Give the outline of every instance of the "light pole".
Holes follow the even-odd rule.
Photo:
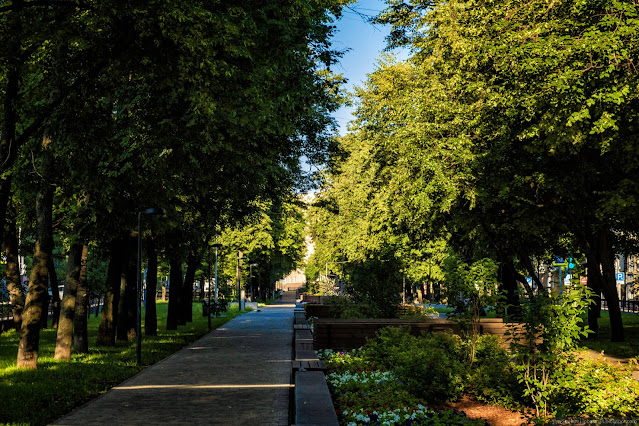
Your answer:
[[[212,310],[211,301],[211,265],[210,267],[211,259],[211,247],[209,244],[208,249],[208,266],[207,270],[208,280],[208,330],[211,330],[211,308]]]
[[[251,263],[249,266],[250,270],[249,279],[250,284],[250,288],[251,302],[255,301],[254,300],[253,281],[252,269],[254,266],[258,266],[258,263]]]
[[[136,286],[137,294],[136,309],[137,307],[136,320],[136,359],[137,365],[141,365],[141,221],[142,215],[164,215],[166,211],[162,208],[150,208],[138,211],[138,225],[137,248],[137,281]]]
[[[218,301],[218,249],[222,247],[222,244],[217,243],[212,246],[215,248],[215,276],[214,299],[217,304]],[[209,290],[210,288],[210,283],[209,285]],[[217,242],[217,237],[216,240]]]
[[[427,298],[428,296],[430,302],[431,294],[431,257],[432,253],[431,252],[423,251],[422,254],[428,258],[428,264],[429,268],[428,272],[427,291]]]
[[[236,273],[237,286],[238,308],[238,312],[241,311],[241,277],[240,260],[248,260],[248,257],[244,256],[242,252],[240,250],[238,253],[238,257]]]
[[[210,265],[211,261],[211,246],[209,246],[208,257],[208,308],[208,329],[211,330],[211,311],[213,306],[211,304],[211,269]],[[218,249],[223,245],[216,243],[212,245],[215,249],[215,287],[214,300],[217,308],[218,295],[217,280],[217,271],[218,253]],[[217,236],[216,239],[217,242]]]

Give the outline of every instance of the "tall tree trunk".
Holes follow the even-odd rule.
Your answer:
[[[180,304],[182,273],[182,267],[181,260],[174,255],[173,256],[170,261],[170,275],[169,298],[166,330],[177,330],[178,326],[178,320],[180,308]]]
[[[52,315],[52,327],[57,329],[58,325],[61,306],[61,301],[59,293],[59,284],[55,267],[54,263],[53,256],[51,256],[48,261],[49,282],[52,295],[51,302],[53,310]],[[54,247],[52,237],[51,242],[51,247]],[[53,236],[52,232],[50,236]]]
[[[619,304],[619,299],[617,291],[614,264],[614,260],[615,254],[607,231],[601,231],[600,234],[601,243],[599,247],[601,256],[602,282],[601,290],[607,302],[611,329],[611,341],[616,342],[624,342],[624,331],[621,312]]]
[[[120,297],[118,309],[117,334],[117,340],[127,340],[135,337],[136,319],[137,314],[135,305],[137,297],[136,281],[135,268],[136,270],[137,239],[130,237],[126,239],[124,255],[122,257],[120,276]]]
[[[107,275],[107,289],[105,294],[97,341],[97,345],[106,346],[115,346],[116,331],[116,327],[118,315],[118,307],[120,296],[120,283],[122,259],[122,254],[125,250],[124,239],[116,239],[112,241],[110,249],[110,257]]]
[[[75,353],[84,353],[88,352],[88,330],[87,326],[89,298],[89,286],[87,278],[88,245],[84,245],[82,249],[79,276],[75,309],[75,315],[73,325],[75,332],[73,338]]]
[[[39,347],[39,339],[42,320],[42,316],[46,315],[47,287],[48,273],[47,268],[48,260],[51,255],[51,248],[47,246],[50,240],[47,234],[51,229],[53,192],[51,186],[45,182],[41,182],[36,194],[36,223],[37,237],[31,274],[24,312],[17,358],[17,367],[22,368],[37,368],[37,363]]]
[[[593,302],[588,307],[588,327],[593,333],[593,337],[597,337],[599,334],[599,328],[598,319],[600,318],[601,300],[602,277],[599,258],[591,251],[587,251],[587,258],[588,269],[587,280],[587,286],[593,291]]]
[[[508,258],[500,258],[499,278],[500,284],[500,290],[506,295],[507,315],[511,320],[516,319],[520,316],[520,308],[519,295],[517,291],[517,275],[512,260]]]
[[[185,280],[183,286],[183,292],[184,302],[182,308],[183,314],[184,323],[193,321],[192,315],[193,293],[193,287],[195,280],[195,273],[198,266],[198,260],[195,254],[189,254],[187,261],[187,268],[185,276]]]
[[[139,303],[139,296],[137,290],[137,281],[138,277],[137,266],[137,239],[132,239],[132,246],[133,250],[129,252],[129,258],[126,281],[126,313],[127,337],[129,340],[136,339],[137,335],[137,303]]]
[[[6,274],[7,286],[9,293],[13,316],[14,327],[17,332],[20,331],[22,323],[22,315],[25,304],[25,296],[23,291],[19,268],[18,255],[18,245],[17,232],[15,218],[15,207],[12,206],[11,211],[12,214],[8,214],[8,225],[4,235],[4,240],[3,249],[5,253],[7,261],[6,266]]]
[[[79,285],[83,246],[79,243],[75,243],[70,247],[67,260],[67,270],[65,279],[65,283],[57,334],[55,353],[55,359],[62,360],[70,360],[73,333],[74,318],[76,313],[76,302],[77,292]]]
[[[147,271],[146,290],[145,328],[145,334],[148,336],[157,336],[157,318],[156,301],[157,283],[158,261],[157,253],[153,236],[148,239],[146,246],[148,265]]]

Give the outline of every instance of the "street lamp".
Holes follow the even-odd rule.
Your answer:
[[[254,300],[253,287],[253,282],[252,269],[254,266],[258,266],[258,263],[251,263],[249,266],[250,270],[249,279],[250,284],[250,288],[251,302],[255,301]]]
[[[432,253],[427,251],[422,251],[422,255],[428,257],[428,264],[429,268],[428,272],[427,291],[427,296],[429,300],[429,302],[432,297],[431,294],[432,294],[431,289],[431,257]]]
[[[243,255],[241,251],[238,252],[238,257],[236,273],[238,298],[238,312],[241,311],[241,279],[240,260],[248,260],[248,257],[244,256]]]
[[[137,299],[136,306],[137,304],[136,333],[136,357],[137,365],[141,365],[141,221],[142,215],[164,215],[166,211],[162,208],[149,208],[147,209],[138,211],[138,225],[137,248],[137,282],[136,286],[137,294]]]
[[[210,255],[210,251],[211,246],[209,245],[208,262],[208,284],[209,282],[208,291],[208,329],[211,330],[211,312],[212,308],[211,301],[211,290]],[[215,249],[215,293],[214,300],[217,306],[218,297],[217,278],[217,273],[218,267],[217,269],[218,259],[218,250],[222,245],[218,243],[212,245]]]
[[[217,243],[212,246],[215,248],[215,287],[214,299],[217,304],[218,301],[218,249],[222,247],[222,244]],[[209,290],[210,288],[210,283],[209,285]]]

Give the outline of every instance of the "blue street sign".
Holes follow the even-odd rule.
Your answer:
[[[619,272],[617,273],[616,274],[616,281],[619,282],[624,282],[624,274],[623,272]]]
[[[554,259],[553,265],[556,266],[566,266],[567,264],[567,263],[563,257],[555,256]]]

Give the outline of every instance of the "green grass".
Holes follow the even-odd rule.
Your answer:
[[[88,354],[73,354],[71,361],[58,361],[53,359],[57,329],[45,329],[41,331],[38,370],[23,370],[15,368],[19,335],[13,331],[0,334],[0,424],[18,424],[43,425],[55,420],[80,405],[92,399],[145,368],[136,365],[136,341],[117,341],[115,347],[96,347],[96,342],[99,318],[91,317],[88,324],[90,348]],[[201,304],[193,303],[193,322],[172,331],[165,331],[167,303],[158,303],[158,336],[142,336],[142,361],[145,366],[152,365],[208,333],[208,319],[202,316]],[[239,314],[236,307],[230,309],[226,317],[211,318],[212,329],[217,328]]]
[[[610,342],[610,330],[609,315],[607,311],[601,311],[601,317],[599,320],[599,335],[596,339],[592,337],[582,340],[581,345],[598,352],[604,351],[605,354],[631,358],[634,357],[639,357],[639,314],[627,313],[622,313],[622,319],[624,326],[625,342]]]

